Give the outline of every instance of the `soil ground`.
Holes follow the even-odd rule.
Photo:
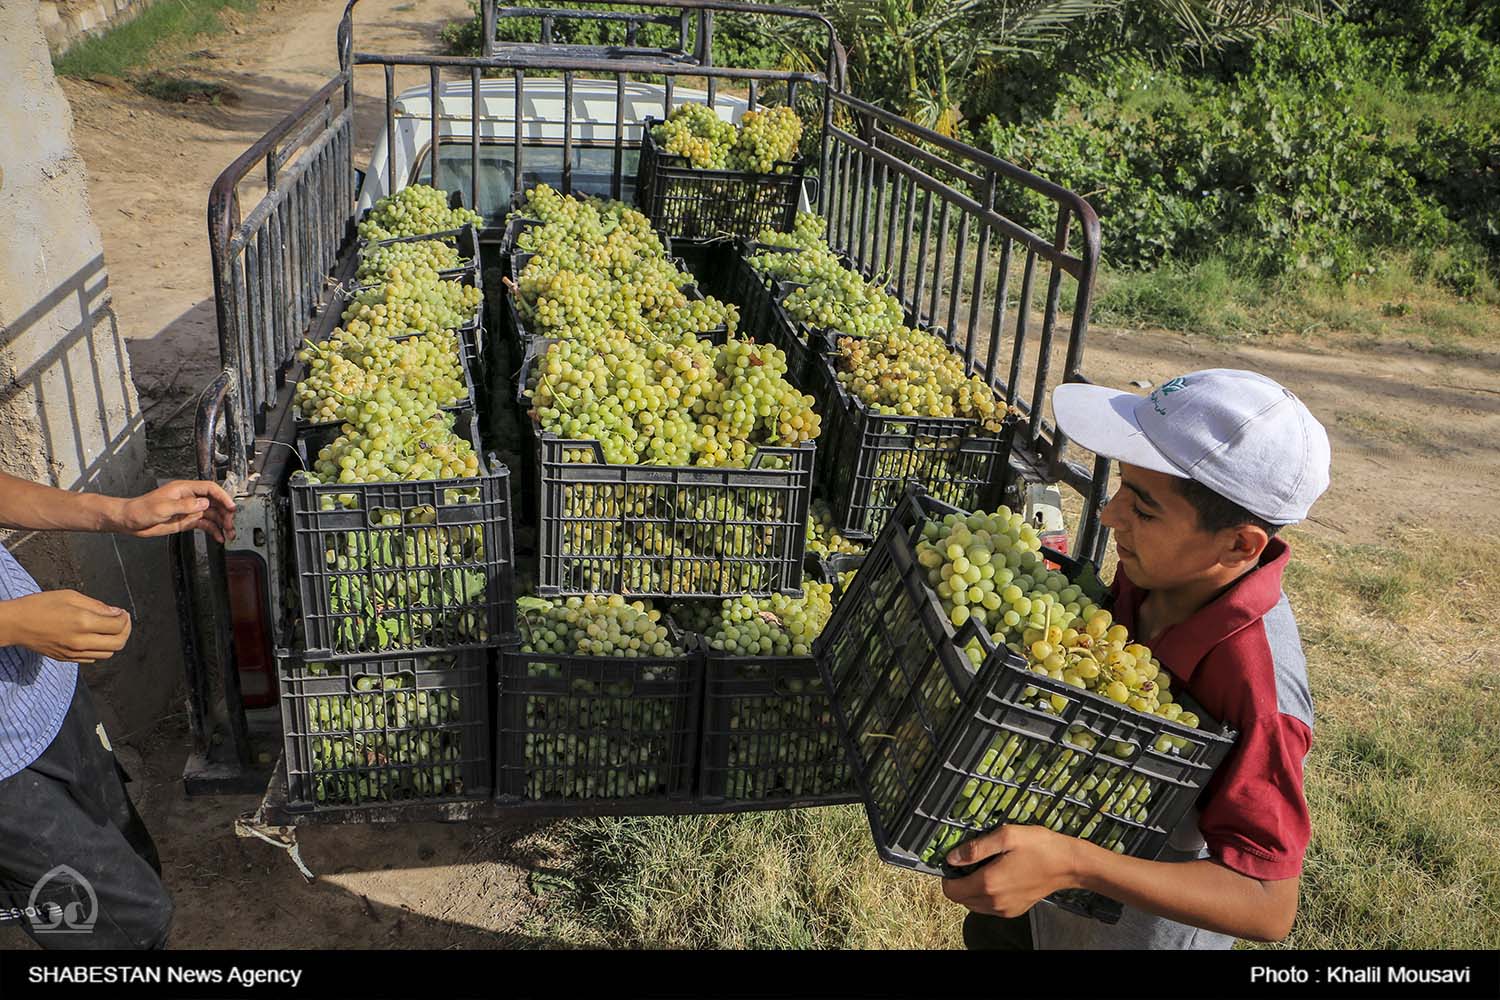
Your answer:
[[[193,402],[219,364],[205,223],[206,192],[224,167],[336,70],[334,35],[344,4],[333,0],[264,0],[257,14],[174,63],[173,72],[227,87],[217,103],[166,103],[118,80],[63,80],[75,116],[75,136],[89,171],[93,213],[103,234],[114,302],[147,418],[154,464],[160,474],[189,474]],[[533,907],[526,874],[547,861],[531,828],[438,825],[311,830],[300,835],[303,858],[320,879],[307,886],[286,855],[266,844],[233,836],[233,818],[254,808],[255,797],[185,800],[179,780],[186,744],[185,720],[179,715],[134,738],[115,740],[136,779],[133,791],[157,840],[177,907],[173,947],[260,948],[508,947],[549,945],[523,932]],[[1223,343],[1166,332],[1121,331],[1093,327],[1086,366],[1095,382],[1122,385],[1204,367],[1251,367],[1294,386],[1330,429],[1334,455],[1333,485],[1309,527],[1345,543],[1383,540],[1401,523],[1424,524],[1454,532],[1485,531],[1494,483],[1500,482],[1500,451],[1488,445],[1500,432],[1500,338],[1461,352],[1436,353],[1401,344],[1308,339]],[[468,12],[464,0],[364,0],[355,30],[359,49],[435,51],[441,25]],[[379,128],[380,80],[374,73],[358,83],[365,110],[355,128],[366,149]],[[0,947],[30,947],[17,931],[0,929]]]

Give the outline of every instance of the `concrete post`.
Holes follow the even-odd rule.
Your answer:
[[[71,110],[55,79],[39,18],[38,0],[6,0],[0,4],[0,78],[7,82],[0,108],[0,219],[5,219],[5,238],[0,240],[0,470],[59,487],[130,497],[154,486],[147,476],[145,427],[112,307],[100,233],[90,214],[84,165],[74,146]],[[143,730],[177,704],[181,661],[166,542],[69,533],[13,533],[4,541],[44,588],[72,588],[133,612],[133,637],[121,655],[85,671],[107,728],[116,739]]]

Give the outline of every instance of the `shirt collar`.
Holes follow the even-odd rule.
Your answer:
[[[1198,665],[1211,649],[1273,609],[1281,597],[1283,572],[1290,559],[1290,549],[1285,540],[1275,536],[1269,541],[1256,568],[1233,583],[1230,588],[1183,622],[1165,629],[1153,644],[1147,636],[1136,639],[1150,646],[1154,655],[1181,681],[1189,682]],[[1117,570],[1113,587],[1115,592],[1114,617],[1134,634],[1139,607],[1150,592],[1136,586],[1122,568]]]

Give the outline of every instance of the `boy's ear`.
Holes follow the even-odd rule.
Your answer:
[[[1246,524],[1225,531],[1226,543],[1221,555],[1220,563],[1228,567],[1238,569],[1257,562],[1270,540],[1264,529],[1256,525]]]

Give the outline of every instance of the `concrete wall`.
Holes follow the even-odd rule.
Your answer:
[[[101,34],[110,28],[129,20],[156,0],[39,0],[40,23],[50,52],[55,55],[65,51],[85,36]],[[26,7],[28,0],[17,0],[20,6]]]
[[[0,1],[0,78],[8,83],[0,105],[0,218],[7,221],[0,245],[0,470],[62,488],[132,497],[153,487],[145,474],[146,434],[111,302],[100,234],[89,211],[85,167],[74,146],[72,113],[54,77],[38,14],[38,0]],[[135,613],[133,637],[127,649],[105,664],[85,669],[107,726],[119,737],[148,726],[176,704],[181,662],[166,543],[93,534],[13,533],[3,540],[44,588],[70,587]]]

